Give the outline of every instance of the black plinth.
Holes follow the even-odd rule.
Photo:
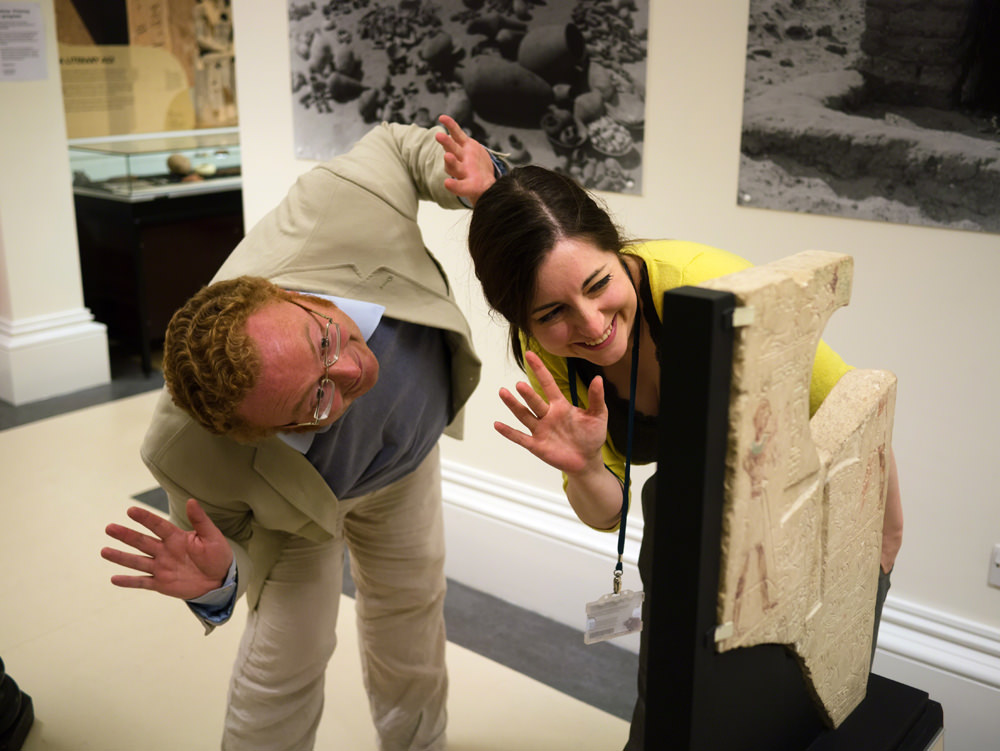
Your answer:
[[[941,704],[930,699],[928,693],[872,673],[869,680],[866,698],[842,724],[836,731],[825,731],[808,747],[807,751],[925,751],[943,729],[943,712]]]
[[[84,194],[75,194],[77,229],[85,303],[98,321],[107,325],[109,337],[135,349],[141,356],[144,372],[150,373],[152,348],[162,341],[166,326],[174,311],[211,278],[243,236],[242,192],[238,188],[225,191],[162,197],[144,201],[127,201]]]
[[[731,321],[735,300],[730,294],[685,286],[664,295],[661,370],[660,440],[657,474],[657,513],[645,533],[653,539],[653,577],[646,590],[649,597],[647,704],[644,749],[653,751],[924,751],[942,727],[942,708],[924,692],[872,675],[867,698],[836,731],[825,727],[794,657],[781,645],[763,645],[718,653],[715,648],[716,605],[720,576],[720,546],[733,340]]]

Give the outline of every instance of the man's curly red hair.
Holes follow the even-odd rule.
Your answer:
[[[247,318],[270,303],[293,299],[293,295],[263,278],[243,276],[205,286],[176,311],[168,324],[164,346],[163,367],[165,383],[175,403],[211,432],[246,442],[255,441],[277,432],[276,427],[252,425],[239,415],[238,408],[254,386],[260,374],[261,362],[256,345],[246,332]]]

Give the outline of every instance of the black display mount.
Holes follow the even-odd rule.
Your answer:
[[[866,698],[835,731],[826,727],[810,695],[794,655],[782,645],[760,645],[717,653],[714,640],[720,571],[720,549],[733,343],[732,314],[737,302],[731,293],[683,286],[664,294],[661,372],[660,442],[657,471],[656,512],[644,529],[653,538],[652,581],[646,585],[649,602],[645,751],[902,751],[925,751],[943,729],[942,708],[926,692],[871,674]]]

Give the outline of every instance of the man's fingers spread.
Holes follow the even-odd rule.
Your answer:
[[[170,535],[176,528],[166,519],[146,509],[139,507],[130,507],[127,512],[128,516],[138,523],[144,526],[156,535],[162,539]]]

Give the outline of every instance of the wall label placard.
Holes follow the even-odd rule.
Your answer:
[[[44,80],[47,76],[46,68],[44,27],[39,6],[32,2],[12,2],[0,1],[0,81],[21,81]]]

